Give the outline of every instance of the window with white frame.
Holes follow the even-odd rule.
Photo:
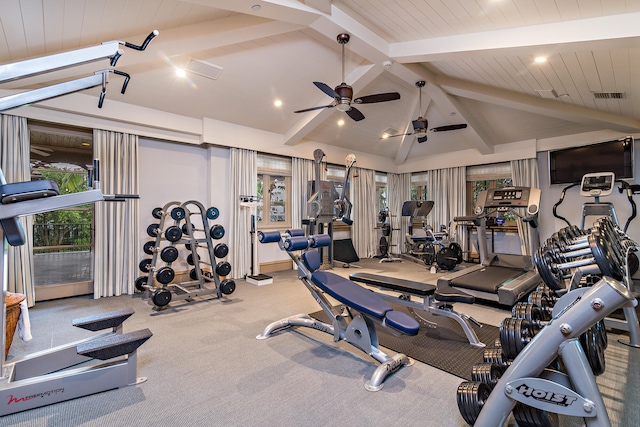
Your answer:
[[[428,195],[427,192],[427,173],[416,173],[411,175],[411,200],[427,200]]]
[[[376,191],[379,211],[385,210],[385,208],[388,208],[388,193],[387,174],[385,173],[375,172]]]
[[[289,158],[259,153],[257,157],[257,167],[258,171],[257,184],[257,196],[260,201],[257,207],[257,216],[258,226],[262,228],[277,228],[291,227],[291,159]]]

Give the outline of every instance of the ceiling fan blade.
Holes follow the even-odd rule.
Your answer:
[[[353,103],[359,104],[363,104],[383,102],[395,100],[400,99],[400,94],[396,92],[391,92],[389,93],[382,93],[371,95],[364,96],[356,98]]]
[[[427,136],[423,136],[425,137],[419,137],[417,138],[418,142],[418,143],[422,143],[427,141]]]
[[[335,90],[326,84],[321,82],[313,82],[316,87],[317,87],[324,92],[324,93],[333,98],[340,98],[340,97],[335,91]]]
[[[403,134],[387,135],[386,137],[382,137],[378,139],[386,139],[394,137],[403,136],[407,136],[414,135],[414,133],[407,133]]]
[[[294,111],[294,113],[301,113],[316,110],[327,108],[331,108],[335,106],[332,104],[328,104],[330,105],[313,107],[310,108]]]
[[[359,110],[353,107],[350,108],[350,109],[346,111],[346,114],[350,117],[355,121],[359,121],[364,119],[365,117]]]
[[[456,124],[452,125],[448,125],[436,127],[429,129],[430,132],[439,132],[456,130],[463,129],[467,127],[467,124]]]

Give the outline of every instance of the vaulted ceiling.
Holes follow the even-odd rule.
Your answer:
[[[125,49],[115,68],[132,76],[125,94],[120,94],[121,76],[111,76],[105,103],[114,100],[196,119],[207,118],[280,134],[283,147],[313,142],[382,157],[398,165],[445,153],[471,150],[481,155],[497,152],[504,143],[549,139],[604,130],[622,134],[640,133],[640,2],[633,0],[134,0],[50,0],[39,2],[4,0],[0,12],[0,64],[5,64],[118,40],[139,44],[154,28],[160,32],[144,53]],[[332,89],[340,84],[344,73],[344,82],[353,87],[354,97],[397,91],[401,99],[357,106],[366,119],[355,121],[337,108],[324,108],[297,114],[293,111],[332,104],[333,99],[312,83],[321,81]],[[68,68],[48,74],[2,83],[1,90],[25,90],[86,75],[110,66],[107,61]],[[427,133],[427,141],[419,144],[415,135],[382,139],[383,133],[413,133],[412,121],[422,116],[427,119],[429,128],[466,123],[467,129]],[[198,72],[188,71],[185,79],[175,75],[175,68],[188,67]],[[339,44],[336,37],[343,32],[351,36],[347,45]],[[85,92],[98,97],[99,87]],[[427,82],[420,92],[415,83],[419,81]],[[276,99],[282,101],[282,107],[273,106]],[[534,62],[541,55],[547,62]]]

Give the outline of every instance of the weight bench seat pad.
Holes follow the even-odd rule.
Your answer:
[[[334,273],[323,271],[316,271],[311,276],[312,282],[322,290],[332,297],[364,314],[374,317],[380,320],[386,320],[386,324],[397,329],[401,332],[408,335],[416,335],[419,329],[419,325],[417,321],[404,313],[400,312],[394,312],[392,307],[384,300],[373,292],[362,287]]]
[[[352,273],[349,277],[352,281],[364,283],[370,285],[405,293],[413,294],[421,296],[426,296],[434,294],[436,286],[425,283],[401,279],[392,277],[384,276],[368,273]]]
[[[49,197],[59,195],[59,190],[57,185],[54,181],[44,180],[38,180],[34,181],[29,181],[5,184],[0,186],[0,199],[2,204],[12,203],[45,197]]]

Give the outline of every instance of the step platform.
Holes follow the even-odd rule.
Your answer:
[[[116,311],[75,319],[72,321],[72,325],[90,331],[97,331],[111,328],[115,328],[119,326],[134,313],[133,309],[129,308]]]
[[[140,346],[150,338],[153,333],[148,328],[123,334],[116,334],[82,343],[76,346],[76,350],[79,355],[85,356],[101,360],[106,360],[133,353]]]

